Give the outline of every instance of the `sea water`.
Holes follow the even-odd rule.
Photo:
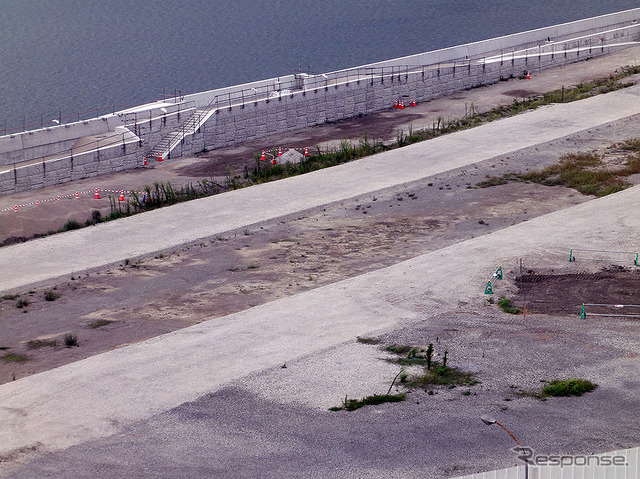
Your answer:
[[[487,0],[483,1],[461,0],[320,0],[312,1],[275,0],[269,1],[247,0],[0,0],[0,131],[51,125],[57,120],[65,122],[159,99],[168,92],[191,93],[303,71],[320,73],[480,40],[608,13],[639,7],[638,0],[555,0]]]

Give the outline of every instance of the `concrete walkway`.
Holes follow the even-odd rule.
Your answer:
[[[408,183],[581,131],[640,113],[640,85],[579,102],[550,106],[473,129],[452,134],[329,169],[181,204],[93,227],[57,235],[0,249],[0,271],[4,272],[0,292],[16,291],[31,284],[43,282],[66,275],[166,249],[185,243],[254,225],[260,222],[292,214],[337,201]]]

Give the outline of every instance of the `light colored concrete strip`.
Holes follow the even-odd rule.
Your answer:
[[[337,284],[331,291],[319,291],[296,300],[290,298],[226,317],[213,320],[128,347],[116,350],[43,373],[0,386],[0,457],[24,446],[40,445],[44,450],[55,450],[114,433],[123,425],[169,409],[213,391],[251,372],[283,364],[288,360],[344,342],[365,331],[390,326],[400,318],[412,316],[383,300],[376,299],[368,290],[361,293]],[[331,295],[331,308],[327,308],[327,294]]]
[[[3,274],[0,291],[7,291],[50,279],[161,250],[315,207],[414,181],[568,135],[640,113],[640,85],[578,102],[551,106],[468,130],[380,154],[336,167],[185,203],[112,222],[24,243],[0,249],[0,270]]]
[[[247,374],[281,364],[382,328],[389,328],[416,318],[418,308],[422,314],[455,309],[460,300],[479,307],[484,298],[484,286],[497,266],[524,257],[539,266],[568,263],[568,248],[637,249],[634,233],[640,228],[640,218],[629,214],[629,206],[640,202],[640,186],[616,194],[569,208],[379,270],[159,337],[0,386],[0,456],[20,448],[38,445],[45,450],[56,450],[115,433],[122,427],[216,390]]]

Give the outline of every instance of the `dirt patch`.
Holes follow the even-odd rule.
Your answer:
[[[251,168],[255,166],[255,155],[259,155],[262,150],[269,150],[280,147],[291,149],[296,148],[302,150],[306,147],[314,148],[318,145],[329,143],[335,143],[336,139],[353,140],[357,141],[366,135],[370,140],[388,142],[395,139],[397,130],[403,125],[419,119],[421,115],[411,113],[406,110],[399,110],[395,109],[339,121],[325,125],[297,130],[281,135],[274,135],[255,141],[231,147],[197,154],[198,162],[179,169],[179,174],[186,176],[223,177],[228,171],[234,174],[243,173],[245,168]]]
[[[518,98],[528,98],[534,96],[540,95],[540,92],[534,91],[535,90],[519,89],[512,89],[514,90],[510,90],[503,92],[503,95]]]
[[[516,282],[518,291],[515,301],[522,309],[526,301],[526,310],[531,313],[539,313],[553,315],[565,315],[580,316],[583,303],[589,304],[586,308],[587,314],[628,315],[640,315],[640,308],[629,307],[629,305],[640,305],[640,269],[635,267],[609,266],[598,272],[582,272],[567,274],[538,274],[534,272],[517,277]]]
[[[0,382],[5,382],[168,332],[397,263],[460,241],[491,232],[518,222],[585,200],[566,189],[514,183],[490,190],[467,188],[468,173],[459,172],[410,188],[357,198],[325,207],[322,211],[285,221],[276,221],[237,233],[211,238],[142,260],[132,259],[116,267],[69,277],[48,288],[21,292],[19,297],[2,300],[0,306],[3,322],[3,333],[0,345],[6,353],[26,355],[28,360],[21,362],[0,360]],[[57,345],[33,349],[28,343],[46,336],[56,340]],[[63,340],[65,333],[77,334],[79,347],[65,348]],[[58,297],[52,301],[45,300],[45,293],[54,287]],[[29,303],[19,309],[19,300],[25,300]]]

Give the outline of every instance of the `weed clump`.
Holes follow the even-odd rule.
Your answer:
[[[74,220],[68,220],[64,225],[59,231],[62,232],[80,229],[82,226],[78,221]]]
[[[559,397],[580,396],[587,392],[594,391],[597,387],[597,385],[587,380],[579,378],[572,378],[565,380],[553,380],[543,388],[542,394],[546,396]]]
[[[78,346],[78,340],[77,335],[75,335],[71,333],[67,333],[64,337],[64,343],[67,348]]]
[[[395,345],[390,345],[386,347],[385,346],[385,351],[400,355],[401,354],[406,354],[413,349],[415,349],[411,346],[403,345],[397,345],[393,344]]]
[[[407,346],[401,347],[395,346],[388,346],[385,350],[402,357],[392,359],[391,361],[402,365],[419,365],[424,366],[424,374],[411,378],[405,373],[401,382],[410,387],[416,387],[427,388],[430,386],[448,386],[451,388],[458,386],[471,386],[479,383],[471,373],[461,371],[456,368],[447,365],[449,352],[445,350],[441,361],[434,360],[434,347],[431,342],[426,349],[418,347],[413,347]]]
[[[21,298],[19,299],[18,299],[16,303],[16,307],[19,309],[21,309],[28,306],[30,303],[28,299]]]
[[[46,301],[53,301],[59,298],[60,296],[60,294],[53,290],[49,290],[44,293],[44,297]]]
[[[501,297],[498,301],[498,305],[505,313],[514,314],[520,314],[521,310],[520,309],[516,307],[512,307],[512,305],[511,300],[505,297]]]
[[[406,398],[406,393],[401,393],[399,394],[393,394],[375,395],[367,396],[361,399],[349,399],[345,396],[342,407],[333,407],[329,409],[332,411],[338,411],[343,409],[349,411],[353,411],[368,405],[376,405],[391,402],[403,402]]]

